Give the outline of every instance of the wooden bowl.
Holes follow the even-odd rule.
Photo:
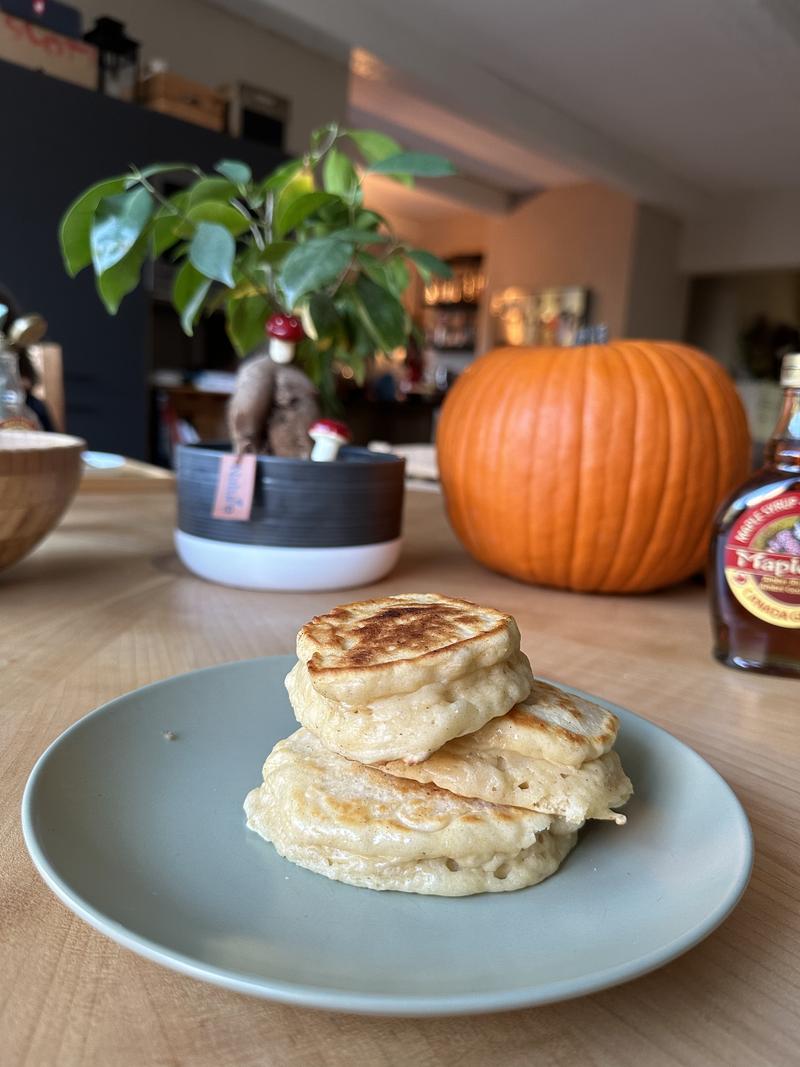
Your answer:
[[[81,453],[87,446],[80,438],[54,433],[8,430],[0,432],[0,570],[12,565],[30,552],[57,524],[73,497],[81,479]]]

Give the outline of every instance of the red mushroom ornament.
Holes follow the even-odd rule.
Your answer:
[[[269,318],[266,324],[266,333],[270,338],[269,353],[272,360],[279,364],[287,364],[292,362],[294,355],[295,345],[304,339],[306,335],[298,318],[294,316],[281,313],[276,313]]]
[[[308,433],[314,442],[310,458],[315,461],[330,461],[335,460],[342,445],[350,441],[352,437],[350,430],[345,424],[339,421],[330,419],[319,419],[310,426]]]

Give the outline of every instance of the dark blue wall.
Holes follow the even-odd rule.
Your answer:
[[[87,439],[92,448],[147,458],[147,377],[150,361],[150,307],[148,294],[138,290],[125,299],[116,317],[108,316],[97,298],[89,271],[72,280],[65,275],[57,243],[57,229],[61,214],[78,193],[101,178],[125,171],[131,162],[143,165],[158,161],[188,161],[209,169],[220,157],[244,158],[257,174],[270,171],[283,156],[276,150],[224,136],[69,84],[11,64],[0,61],[0,282],[14,293],[23,309],[41,311],[50,322],[49,337],[63,345],[68,430]]]

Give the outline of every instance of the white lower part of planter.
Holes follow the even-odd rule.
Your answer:
[[[186,567],[200,577],[218,583],[255,590],[297,591],[342,589],[371,583],[391,572],[399,557],[402,543],[400,538],[387,542],[357,546],[325,547],[292,547],[239,544],[198,537],[175,529],[175,544],[179,557]]]

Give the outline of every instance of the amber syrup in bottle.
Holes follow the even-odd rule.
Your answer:
[[[783,403],[778,422],[766,447],[764,466],[730,496],[717,514],[711,546],[710,581],[714,635],[714,655],[723,663],[738,668],[800,678],[800,354],[790,354],[783,358],[781,373]]]

